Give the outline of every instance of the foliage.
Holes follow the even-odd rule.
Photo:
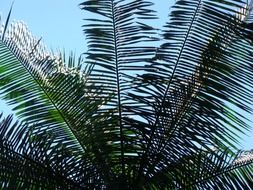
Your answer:
[[[0,188],[5,189],[157,189],[253,189],[253,158],[244,159],[238,148],[240,136],[251,128],[242,113],[252,113],[253,82],[252,73],[253,69],[252,28],[252,3],[239,0],[177,0],[171,10],[168,21],[162,29],[155,28],[152,23],[158,19],[151,0],[86,0],[80,4],[80,8],[91,13],[83,26],[88,46],[88,52],[77,58],[72,54],[68,57],[64,54],[56,55],[47,51],[41,43],[31,35],[24,24],[19,22],[7,27],[10,13],[0,35],[0,97],[10,105],[19,121],[14,121],[11,116],[1,117],[0,130]]]

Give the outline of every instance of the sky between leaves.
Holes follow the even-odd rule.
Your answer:
[[[62,50],[63,48],[67,51],[73,51],[78,54],[82,53],[86,51],[86,47],[85,40],[81,27],[84,23],[83,19],[87,16],[87,13],[79,9],[78,4],[82,2],[82,0],[75,1],[73,0],[15,0],[13,8],[11,20],[15,19],[17,21],[21,20],[25,22],[34,35],[39,38],[42,37],[44,44],[46,44],[49,49],[58,50]],[[167,3],[162,1],[158,0],[153,9],[158,10],[162,21],[154,23],[159,27],[163,25],[165,21],[168,14],[168,10],[174,1],[175,0],[168,0]],[[13,0],[0,0],[0,10],[1,16],[6,17],[7,15]]]
[[[67,52],[74,51],[78,55],[85,52],[87,50],[84,36],[81,27],[84,22],[83,19],[88,15],[84,11],[79,10],[78,4],[82,2],[82,0],[75,1],[73,0],[16,0],[14,3],[11,19],[12,22],[13,20],[20,21],[24,21],[28,26],[34,36],[38,38],[42,37],[42,41],[49,49],[55,52],[64,50]],[[154,9],[158,12],[159,20],[154,23],[157,27],[161,28],[161,26],[165,24],[169,11],[169,9],[176,0],[157,0]],[[2,20],[5,20],[13,0],[0,0],[0,11]],[[242,137],[246,140],[241,144],[243,149],[253,149],[253,133],[249,133],[249,137]],[[10,109],[0,100],[0,112],[11,113]]]

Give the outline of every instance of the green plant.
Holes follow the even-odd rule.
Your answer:
[[[0,92],[4,100],[13,106],[13,110],[21,123],[13,121],[11,116],[2,119],[0,125],[0,180],[2,189],[251,189],[253,185],[253,159],[243,156],[238,149],[239,136],[250,128],[242,112],[252,113],[252,70],[252,17],[251,13],[252,3],[238,0],[177,0],[163,29],[155,29],[151,24],[157,17],[151,0],[86,0],[79,6],[84,10],[89,11],[97,16],[85,20],[84,30],[88,44],[88,53],[76,59],[73,54],[68,58],[64,55],[59,56],[48,53],[39,40],[34,39],[21,22],[8,27],[9,15],[5,26],[1,33],[0,48]]]

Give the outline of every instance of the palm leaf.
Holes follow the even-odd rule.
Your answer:
[[[1,181],[4,181],[3,187],[9,188],[13,184],[18,187],[62,188],[113,189],[220,189],[223,182],[225,188],[250,188],[252,184],[252,159],[241,163],[233,153],[237,148],[240,134],[250,129],[242,112],[252,113],[252,66],[252,2],[248,5],[241,1],[235,0],[177,0],[172,10],[169,22],[165,25],[163,33],[164,43],[158,48],[154,48],[158,40],[156,30],[147,23],[156,17],[150,1],[142,0],[86,0],[79,6],[97,17],[86,19],[87,24],[83,26],[88,42],[88,50],[85,63],[81,57],[76,60],[75,55],[57,57],[47,52],[41,44],[41,40],[34,40],[22,23],[15,24],[1,33],[0,48],[0,94],[12,106],[18,117],[28,124],[24,126],[10,125],[11,119],[7,119],[1,138],[3,145],[1,156],[11,162],[0,164],[3,169]],[[14,169],[5,165],[12,164],[20,168],[23,173],[14,174]],[[35,175],[26,169],[34,167]],[[51,172],[49,178],[44,177],[46,172]]]
[[[125,184],[132,176],[138,166],[136,160],[141,152],[142,147],[139,130],[144,128],[141,121],[135,119],[135,115],[134,110],[139,108],[128,94],[136,83],[132,80],[134,75],[144,68],[144,61],[148,55],[150,58],[155,49],[148,45],[143,45],[143,43],[155,40],[153,28],[140,22],[144,19],[151,19],[155,18],[152,11],[148,8],[152,5],[150,2],[141,0],[133,0],[128,2],[117,0],[103,0],[97,1],[93,0],[89,0],[80,4],[81,8],[97,14],[96,19],[85,19],[89,24],[84,25],[84,29],[88,43],[87,61],[95,65],[95,66],[90,78],[91,82],[96,86],[102,89],[100,94],[101,98],[106,98],[110,100],[98,110],[98,117],[100,122],[96,124],[95,133],[98,134],[102,133],[99,140],[96,140],[97,146],[101,152],[100,157],[106,162],[97,162],[108,168],[107,175],[112,175],[111,178],[116,178],[119,183],[114,185]]]
[[[178,164],[173,167],[170,167],[170,172],[172,181],[170,184],[163,180],[163,178],[160,174],[159,179],[156,178],[160,183],[156,181],[157,187],[161,187],[162,184],[164,187],[180,189],[245,189],[252,189],[252,157],[242,154],[243,152],[233,155],[226,151],[221,151],[215,150],[212,152],[204,152],[202,151],[187,157],[183,158]]]
[[[41,123],[49,130],[53,128],[59,135],[59,140],[65,137],[72,141],[75,147],[81,150],[81,148],[71,130],[62,116],[58,111],[43,87],[44,83],[46,83],[46,76],[42,76],[42,71],[50,73],[54,67],[54,59],[50,58],[50,56],[46,55],[42,48],[37,47],[37,51],[33,49],[37,43],[37,41],[30,37],[26,30],[25,26],[20,23],[15,23],[5,36],[3,40],[0,41],[0,51],[1,89],[2,96],[10,105],[14,105],[12,109],[16,111],[18,117],[22,118],[25,121],[29,122],[29,124],[36,123]],[[28,48],[26,50],[22,47]]]
[[[93,87],[90,91],[86,84],[87,76],[92,68],[88,67],[83,69],[73,67],[75,60],[71,58],[68,60],[69,64],[62,63],[62,59],[49,54],[40,43],[40,41],[33,38],[23,23],[14,23],[7,31],[2,41],[0,41],[0,74],[1,86],[0,88],[2,97],[13,109],[20,120],[34,126],[39,127],[34,130],[42,130],[55,134],[54,143],[62,143],[72,151],[75,152],[77,157],[83,156],[84,150],[88,154],[86,159],[90,162],[83,172],[87,174],[88,181],[100,180],[94,169],[90,167],[93,157],[86,150],[90,147],[86,147],[82,141],[86,138],[81,130],[91,130],[90,119],[92,120],[91,116],[101,102],[96,100],[96,94]],[[79,59],[79,66],[83,60]],[[90,116],[88,121],[86,116]],[[73,117],[74,114],[77,118]]]
[[[51,133],[35,130],[34,126],[32,127],[14,122],[11,115],[3,119],[1,114],[0,131],[1,140],[0,143],[0,178],[1,182],[0,187],[4,189],[11,189],[15,188],[26,189],[58,189],[56,188],[65,189],[81,189],[81,182],[82,175],[78,173],[77,165],[82,165],[84,160],[76,159],[74,154],[63,145],[63,143],[55,143],[54,135]]]
[[[245,44],[241,46],[243,48],[247,41],[241,27],[243,21],[241,20],[245,4],[234,1],[177,1],[170,16],[170,20],[164,32],[164,37],[166,41],[159,49],[156,56],[152,60],[153,63],[148,67],[147,73],[143,75],[143,81],[147,87],[142,92],[143,96],[136,97],[149,107],[150,116],[148,122],[151,123],[149,137],[142,164],[139,171],[140,180],[143,172],[148,179],[168,164],[194,152],[200,148],[209,149],[214,146],[228,146],[235,148],[238,138],[235,131],[242,132],[245,128],[249,128],[242,118],[238,111],[233,112],[231,106],[240,106],[239,108],[252,112],[248,105],[250,98],[245,96],[246,92],[251,95],[252,90],[245,90],[244,85],[252,86],[252,82],[241,76],[243,83],[237,84],[234,74],[234,63],[224,59],[230,52],[231,48],[235,42],[242,40]],[[251,65],[250,61],[243,65],[250,71]],[[234,91],[230,94],[230,89],[235,89],[235,87],[243,91]],[[240,100],[240,96],[245,97]]]

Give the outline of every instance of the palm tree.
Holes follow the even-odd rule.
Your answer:
[[[147,190],[166,189],[253,189],[253,154],[239,151],[240,136],[250,129],[249,123],[243,113],[252,113],[253,81],[252,73],[253,69],[252,18],[252,3],[238,0],[177,0],[172,8],[168,21],[161,30],[152,26],[152,22],[156,22],[157,17],[151,0],[86,0],[79,5],[83,10],[91,12],[83,27],[88,45],[88,52],[76,58],[72,53],[68,58],[65,54],[56,55],[47,51],[40,41],[32,36],[24,24],[17,22],[8,27],[10,13],[0,35],[0,88],[1,98],[11,106],[15,116],[1,116],[0,129],[0,189],[143,189]]]

